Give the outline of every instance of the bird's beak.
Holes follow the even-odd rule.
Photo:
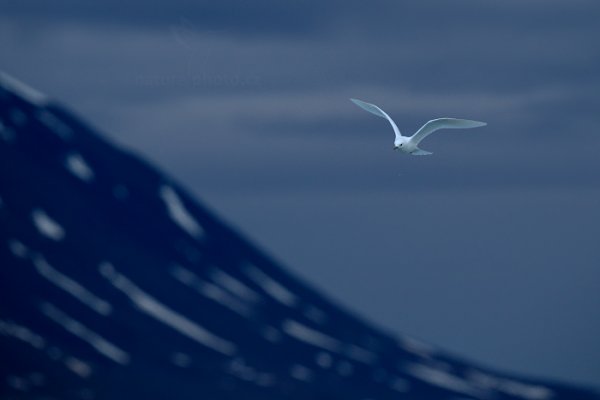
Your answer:
[[[394,150],[398,150],[399,147],[398,146],[394,146]]]

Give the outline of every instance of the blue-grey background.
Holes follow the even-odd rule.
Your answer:
[[[470,0],[444,1],[204,1],[13,1],[0,0],[0,68],[65,103],[121,144],[132,147],[167,170],[218,212],[306,280],[386,329],[408,333],[452,352],[503,369],[578,383],[600,384],[600,116],[600,24],[600,5],[597,1],[509,0],[494,3]],[[376,103],[393,116],[403,133],[410,134],[428,119],[445,116],[487,120],[489,127],[468,131],[449,131],[429,137],[422,147],[435,153],[432,157],[407,157],[392,151],[392,132],[387,122],[362,111],[348,101],[349,96]]]

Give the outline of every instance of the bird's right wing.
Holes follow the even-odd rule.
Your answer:
[[[390,123],[394,131],[396,138],[397,139],[402,136],[398,128],[392,119],[381,109],[377,106],[373,104],[364,102],[360,100],[351,98],[350,100],[355,104],[365,110],[380,117],[387,119]]]
[[[411,140],[416,146],[426,137],[432,133],[440,129],[460,129],[480,127],[487,125],[485,122],[474,121],[470,120],[450,118],[440,118],[426,122],[411,138]]]

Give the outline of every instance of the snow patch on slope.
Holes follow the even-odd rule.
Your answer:
[[[418,379],[427,383],[438,387],[478,398],[484,397],[488,392],[487,390],[476,387],[466,380],[462,378],[442,370],[429,367],[425,365],[415,363],[411,363],[405,367],[405,371],[410,375]]]
[[[171,268],[171,274],[176,280],[185,285],[207,298],[214,301],[231,310],[245,317],[249,317],[251,314],[251,310],[243,303],[223,289],[216,285],[203,280],[190,271],[178,265],[176,265]]]
[[[27,101],[35,105],[40,106],[44,106],[48,101],[48,97],[44,94],[30,87],[22,82],[2,71],[0,71],[0,86]]]
[[[360,362],[367,364],[373,363],[376,359],[377,355],[355,345],[345,345],[338,340],[326,334],[306,326],[294,320],[286,319],[282,324],[282,329],[285,333],[294,338],[305,343],[327,350],[341,354]]]
[[[33,263],[35,268],[39,274],[55,285],[73,296],[96,312],[104,316],[111,314],[112,306],[106,301],[98,297],[74,280],[55,269],[40,255],[33,256]]]
[[[70,139],[73,135],[72,129],[53,113],[46,109],[42,109],[36,113],[36,117],[38,120],[40,122],[53,133],[65,141]]]
[[[65,159],[64,164],[68,171],[81,180],[90,183],[94,178],[94,172],[84,158],[78,153],[70,153]]]
[[[79,322],[72,318],[52,304],[44,302],[40,305],[40,309],[43,314],[50,319],[60,325],[66,330],[92,346],[97,351],[104,356],[119,364],[125,365],[130,362],[130,356],[126,352],[122,350]]]
[[[260,298],[258,294],[240,281],[227,273],[219,269],[214,269],[208,273],[211,279],[211,280],[242,300],[244,301],[255,302],[259,300]]]
[[[292,307],[297,303],[297,299],[294,294],[282,285],[267,275],[259,269],[252,265],[248,265],[245,269],[247,276],[251,279],[269,295],[274,299],[284,305]]]
[[[116,271],[110,263],[104,262],[99,265],[99,272],[116,288],[124,293],[133,303],[139,310],[193,340],[220,353],[227,355],[233,355],[236,351],[236,346],[232,343],[212,333],[186,317],[176,312],[149,295],[127,278]]]
[[[170,186],[162,185],[159,191],[159,195],[165,204],[170,217],[176,224],[190,235],[196,239],[202,239],[206,233],[203,228],[186,208],[181,200],[174,190]]]
[[[46,343],[45,339],[41,336],[35,333],[26,327],[15,323],[11,321],[3,320],[0,319],[0,334],[13,337],[28,344],[37,349],[41,349],[45,347]]]
[[[57,241],[61,241],[65,236],[65,231],[63,227],[54,220],[47,215],[43,210],[39,209],[34,209],[31,214],[31,217],[35,226],[39,232],[41,234],[53,240]]]

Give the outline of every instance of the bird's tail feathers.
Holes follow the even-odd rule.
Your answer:
[[[430,155],[434,153],[420,149],[417,149],[410,154],[412,155],[419,156],[426,155]]]

